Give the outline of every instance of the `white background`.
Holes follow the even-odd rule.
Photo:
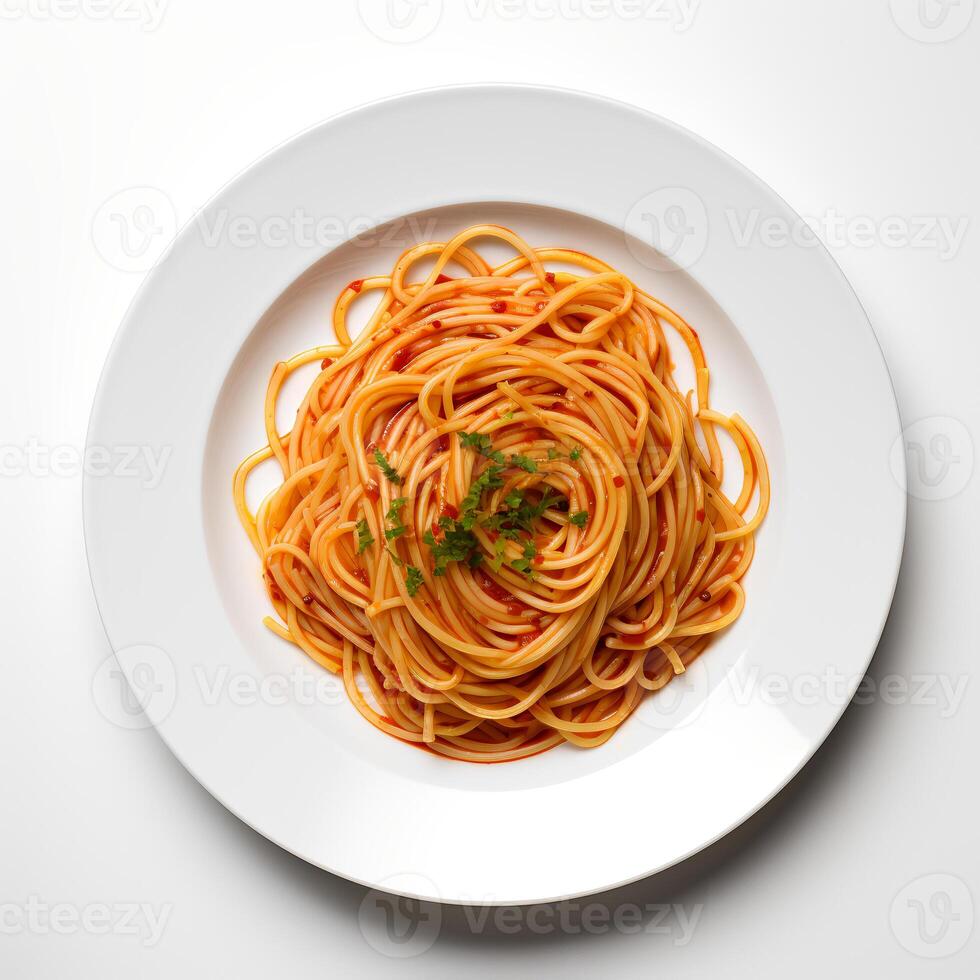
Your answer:
[[[572,976],[824,976],[973,977],[980,960],[973,905],[980,883],[976,750],[980,740],[975,682],[980,484],[973,474],[972,445],[980,429],[978,310],[980,258],[980,16],[968,22],[974,0],[951,6],[913,0],[794,2],[544,0],[495,3],[462,0],[427,3],[401,32],[386,22],[383,0],[360,16],[357,3],[107,0],[0,0],[0,143],[2,451],[4,646],[0,720],[0,971],[5,977],[237,975]],[[151,730],[127,731],[107,721],[92,696],[93,677],[109,652],[89,586],[82,541],[79,463],[91,400],[110,340],[142,276],[155,248],[225,182],[263,152],[326,116],[369,100],[412,89],[464,81],[524,81],[586,89],[641,105],[698,132],[753,170],[817,226],[868,310],[893,376],[916,468],[904,565],[892,614],[869,674],[876,694],[851,708],[821,751],[784,793],[729,838],[668,873],[601,897],[581,924],[581,908],[482,919],[457,909],[430,909],[412,943],[390,945],[366,890],[305,865],[241,825],[188,776]],[[154,188],[149,252],[127,258],[108,215],[147,198],[122,193],[132,187]],[[621,824],[586,829],[582,846],[601,848],[607,835],[643,832],[643,815],[623,814]],[[583,132],[556,149],[556,167],[587,152],[616,156],[629,148],[594,146]],[[156,938],[144,910],[123,922],[125,903],[143,903],[165,919]],[[848,398],[827,379],[828,398]]]

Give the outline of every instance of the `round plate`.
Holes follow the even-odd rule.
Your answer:
[[[484,86],[434,90],[366,106],[325,123],[273,151],[224,188],[182,232],[140,290],[113,345],[95,400],[88,450],[131,454],[133,465],[86,477],[84,515],[90,570],[106,631],[139,703],[178,758],[213,795],[256,830],[306,860],[350,879],[401,894],[450,902],[510,904],[556,900],[614,887],[670,866],[736,827],[784,786],[820,745],[839,717],[873,655],[893,594],[904,536],[905,496],[888,460],[901,426],[886,368],[864,312],[833,260],[775,193],[714,147],[658,117],[601,98],[541,88]],[[598,254],[679,310],[699,330],[712,371],[714,408],[743,415],[757,431],[772,467],[773,501],[746,584],[747,611],[689,670],[645,703],[607,745],[586,752],[567,745],[522,762],[482,767],[440,759],[380,734],[357,715],[334,678],[260,625],[268,610],[255,556],[233,514],[230,474],[239,459],[262,444],[262,397],[272,364],[310,345],[328,342],[331,302],[346,281],[390,269],[394,257],[415,240],[444,236],[476,220],[506,224],[537,245],[562,245]]]

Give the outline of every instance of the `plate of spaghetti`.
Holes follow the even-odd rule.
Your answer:
[[[265,836],[320,867],[375,888],[440,902],[514,904],[584,895],[652,874],[703,848],[755,812],[803,766],[832,728],[871,659],[891,601],[904,539],[904,492],[888,461],[901,428],[886,368],[863,310],[827,252],[795,240],[779,250],[732,234],[733,214],[795,219],[774,193],[713,147],[654,116],[594,97],[537,88],[480,87],[437,90],[371,105],[314,128],[263,158],[223,190],[183,231],[143,286],[113,346],[93,409],[89,444],[166,449],[167,468],[157,480],[86,478],[85,523],[91,573],[109,639],[142,709],[178,757],[217,798]],[[551,150],[575,132],[631,152],[591,156],[561,172]],[[484,137],[504,126],[535,136],[520,156]],[[390,154],[424,135],[426,153]]]

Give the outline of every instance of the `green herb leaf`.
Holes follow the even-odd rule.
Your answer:
[[[573,461],[578,461],[581,456],[583,451],[581,446],[577,446],[572,449],[569,455],[569,459]]]
[[[402,482],[402,477],[389,463],[387,459],[380,449],[374,449],[374,457],[377,464],[384,474],[387,479],[394,484],[399,486]]]
[[[407,590],[410,597],[414,597],[417,593],[419,589],[424,583],[424,577],[421,571],[414,566],[408,566],[407,570],[406,583]]]
[[[385,536],[388,541],[392,540],[404,534],[407,529],[401,522],[400,513],[401,508],[408,502],[408,498],[400,497],[393,500],[386,515],[386,520],[395,526],[385,531]]]
[[[504,500],[508,507],[513,510],[520,508],[525,501],[523,493],[515,488],[508,493],[505,497]]]
[[[585,527],[589,519],[590,514],[586,511],[581,511],[570,515],[569,519],[571,523],[580,528]]]
[[[422,540],[430,547],[435,562],[434,575],[440,576],[445,574],[448,563],[454,561],[469,561],[478,549],[478,542],[472,531],[464,528],[460,522],[454,520],[451,527],[445,529],[442,539],[437,541],[431,531],[427,531]]]
[[[506,539],[503,537],[498,537],[494,544],[495,550],[494,558],[489,562],[494,571],[499,572],[502,565],[506,546]]]
[[[537,556],[537,550],[534,543],[530,538],[524,541],[522,557],[514,560],[510,563],[511,567],[520,572],[529,578],[533,578],[532,561]]]
[[[536,504],[529,503],[521,491],[513,490],[504,498],[509,510],[499,511],[481,521],[481,525],[487,529],[494,531],[512,540],[516,539],[518,530],[533,533],[535,521],[544,515],[545,511],[554,506],[563,498],[548,489]]]
[[[478,453],[483,454],[491,448],[491,440],[488,434],[480,433],[468,433],[464,431],[457,432],[461,445],[465,448],[474,448]]]
[[[390,522],[396,523],[400,521],[400,517],[399,513],[402,507],[408,502],[408,498],[404,497],[398,497],[393,500],[386,515],[386,520]]]
[[[517,467],[529,473],[533,473],[537,472],[537,465],[535,461],[529,457],[519,454],[515,454],[510,457],[509,462],[511,466]]]
[[[368,547],[374,543],[374,539],[371,533],[366,519],[361,519],[356,523],[357,554],[363,553]]]
[[[397,567],[403,567],[405,563],[400,557],[393,552],[387,545],[385,549],[388,554],[393,562]]]
[[[504,467],[496,465],[491,465],[484,470],[471,485],[467,494],[461,503],[461,510],[465,516],[477,509],[483,492],[487,490],[500,488],[504,485],[501,476]],[[468,523],[471,528],[473,522]]]
[[[502,466],[504,462],[503,453],[493,450],[490,436],[484,433],[468,433],[461,431],[457,433],[462,447],[474,449],[479,454],[489,459]]]

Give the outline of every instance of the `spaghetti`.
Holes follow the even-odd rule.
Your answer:
[[[770,502],[768,472],[762,448],[744,420],[709,408],[709,375],[699,337],[682,318],[599,259],[563,248],[533,248],[508,229],[484,224],[464,230],[447,243],[419,243],[400,256],[391,274],[354,281],[339,295],[332,318],[338,344],[310,349],[274,366],[264,405],[268,445],[245,460],[234,475],[234,496],[240,517],[262,561],[266,588],[279,619],[265,623],[328,670],[339,673],[356,709],[381,731],[455,759],[492,763],[527,757],[563,742],[590,748],[608,740],[648,693],[660,689],[699,655],[711,636],[737,619],[746,600],[740,582],[753,558],[755,535]],[[319,361],[319,368],[286,434],[277,430],[276,409],[282,385],[295,370]],[[274,458],[283,481],[252,514],[246,501],[246,480],[255,467]],[[666,325],[679,335],[694,362],[695,390],[682,395],[673,375]],[[736,499],[722,493],[721,432],[735,443],[744,473]],[[353,340],[346,319],[354,299],[370,292],[379,298],[365,330]],[[472,245],[482,237],[510,245],[516,256],[493,267]],[[412,282],[411,273],[423,259],[432,269]],[[550,272],[547,263],[578,270]]]

